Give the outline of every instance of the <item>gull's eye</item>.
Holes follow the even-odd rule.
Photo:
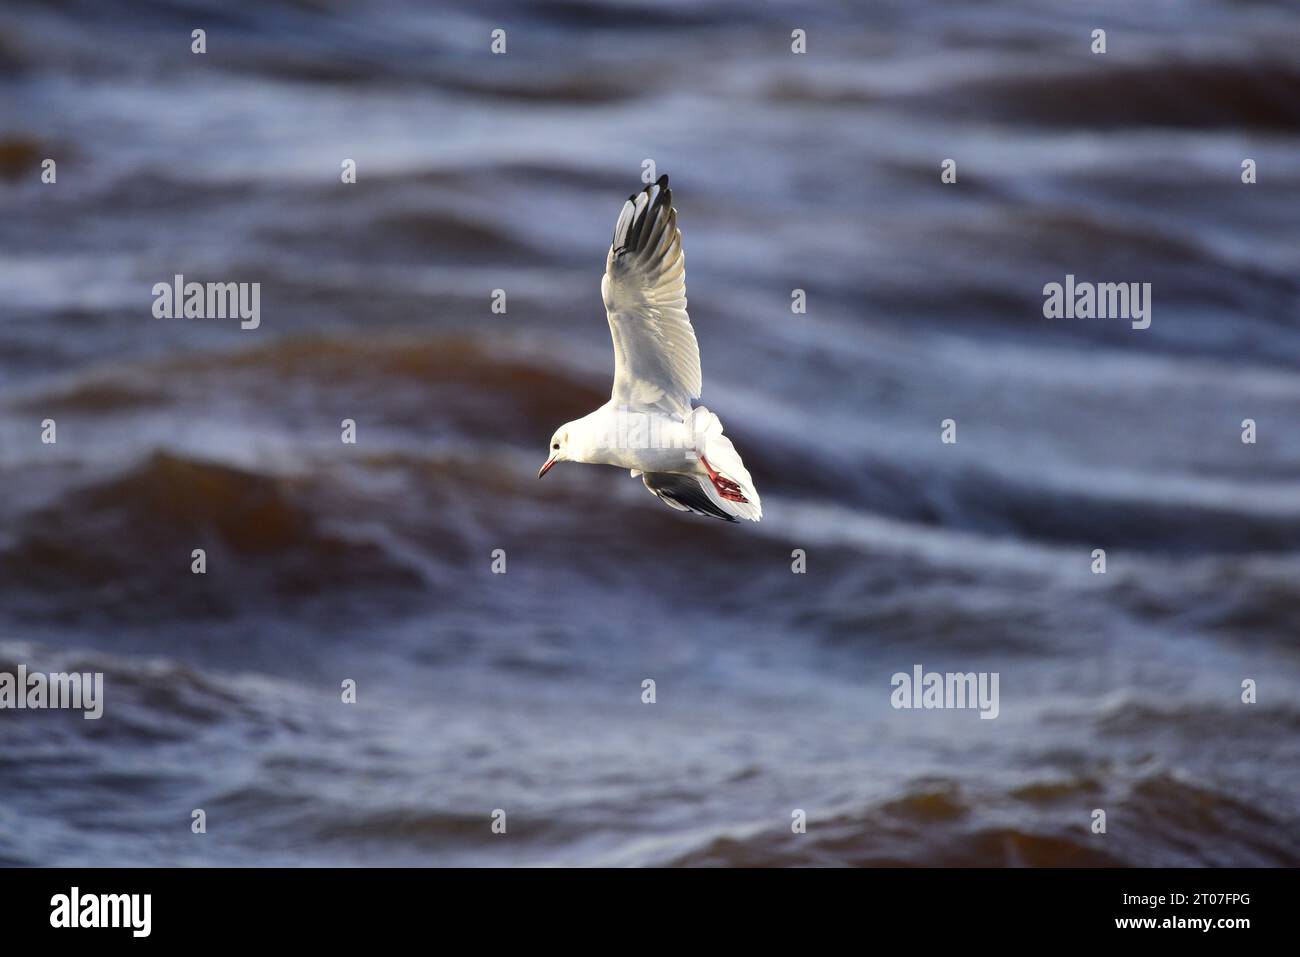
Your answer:
[[[560,446],[558,442],[553,445],[553,450],[559,450]]]

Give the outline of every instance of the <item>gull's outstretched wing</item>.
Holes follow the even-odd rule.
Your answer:
[[[618,218],[602,284],[602,294],[607,311],[615,353],[615,373],[612,394],[613,404],[634,409],[655,409],[683,417],[690,413],[692,399],[700,397],[702,380],[698,347],[686,308],[684,255],[666,174],[627,201]]]

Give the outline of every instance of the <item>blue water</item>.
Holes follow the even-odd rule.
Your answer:
[[[0,710],[0,862],[11,864],[694,864],[1297,865],[1300,835],[1300,377],[1300,18],[1289,4],[859,4],[414,3],[17,2],[0,11],[0,667],[105,672],[105,717]],[[615,217],[649,161],[672,178],[709,408],[720,414],[763,495],[764,522],[739,528],[671,512],[623,472],[566,464],[535,480],[552,430],[605,400],[613,361],[598,286]],[[261,282],[262,324],[152,318],[152,286],[179,273],[198,281]],[[891,676],[913,668],[1000,674],[1000,716],[891,708]],[[1151,282],[1153,323],[1042,317],[1042,287],[1069,274],[1091,282]],[[39,182],[42,158],[57,158],[57,184]],[[207,54],[189,53],[193,28],[207,29]],[[507,30],[507,55],[487,52],[496,27]],[[357,445],[338,441],[343,418],[357,421]],[[57,420],[57,445],[38,441],[44,418]],[[1088,51],[1095,27],[1107,29],[1108,53]],[[793,28],[807,30],[808,53],[789,52]],[[197,547],[208,551],[207,575],[188,571]],[[944,159],[957,160],[957,184],[939,182]],[[1257,161],[1258,183],[1240,183],[1245,157]],[[1242,704],[1242,680],[1258,682],[1258,703]],[[1107,810],[1107,834],[1090,833],[1095,808]],[[340,183],[342,160],[356,160],[357,183]]]

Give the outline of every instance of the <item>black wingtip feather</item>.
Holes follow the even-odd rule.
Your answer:
[[[667,184],[669,179],[667,174],[662,174],[654,183],[646,185],[642,190],[629,196],[628,201],[634,204],[641,192],[648,195],[653,187],[658,186],[659,190],[652,202],[648,202],[635,216],[629,224],[622,243],[614,249],[615,258],[620,257],[626,254],[639,252],[647,243],[649,239],[656,238],[669,223],[672,212],[672,194]],[[668,213],[659,216],[660,208],[668,209]]]
[[[643,482],[651,491],[662,499],[673,501],[696,514],[720,519],[732,523],[738,523],[738,519],[719,508],[706,494],[697,480],[691,477],[672,473],[643,473]]]
[[[672,195],[668,185],[668,174],[662,174],[655,183],[647,185],[639,192],[649,194],[652,186],[659,186],[659,193],[645,207],[630,225],[624,244],[619,250],[639,250],[650,233],[647,228],[651,223],[656,221],[656,211],[663,206],[671,209]],[[639,194],[633,193],[628,200],[634,202]]]

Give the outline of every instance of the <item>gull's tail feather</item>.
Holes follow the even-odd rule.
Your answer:
[[[736,518],[758,522],[762,515],[761,501],[748,471],[730,439],[723,434],[723,426],[718,416],[701,405],[692,411],[687,423],[695,440],[696,450],[707,459],[708,465],[721,476],[738,486],[740,494],[746,501],[739,501],[723,496],[708,477],[700,481],[701,489],[715,507]]]

